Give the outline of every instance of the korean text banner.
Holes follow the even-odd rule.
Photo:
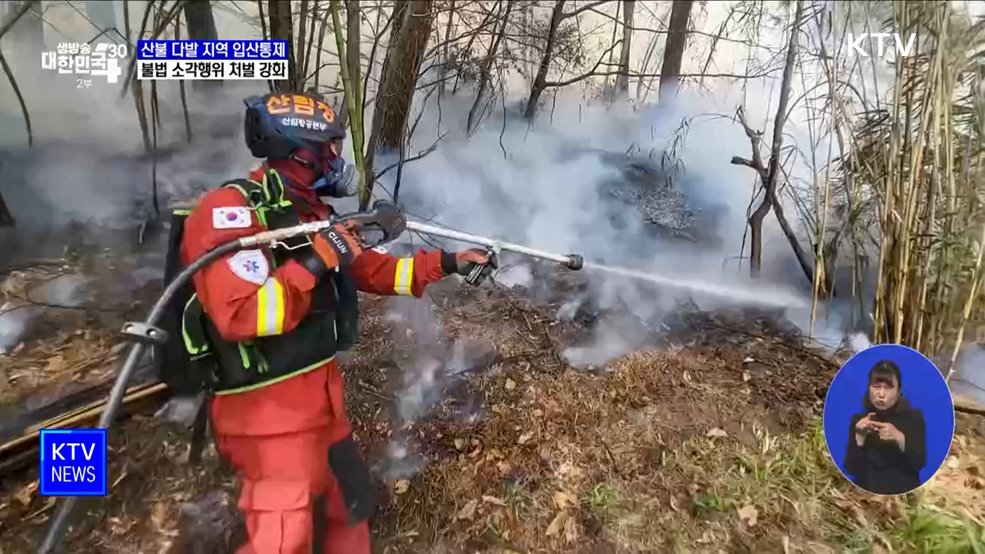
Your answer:
[[[287,40],[154,40],[140,39],[137,46],[137,60],[287,60]]]
[[[106,429],[40,429],[40,496],[107,496],[107,436]]]

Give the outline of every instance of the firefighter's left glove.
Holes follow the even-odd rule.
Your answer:
[[[470,275],[477,266],[482,266],[481,278],[487,277],[493,270],[498,268],[498,260],[496,255],[490,253],[483,249],[474,248],[455,252],[442,252],[441,265],[445,275],[456,274],[466,277]]]
[[[301,262],[303,266],[315,276],[319,277],[328,271],[349,266],[363,252],[357,233],[351,226],[344,223],[338,223],[312,237],[313,252]]]

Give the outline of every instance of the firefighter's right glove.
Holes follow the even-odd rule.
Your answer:
[[[356,232],[352,227],[343,223],[338,223],[312,237],[313,253],[302,261],[302,265],[315,276],[319,277],[328,271],[349,266],[362,252],[362,248]]]
[[[469,284],[477,285],[499,267],[498,258],[495,254],[479,248],[473,248],[455,252],[442,252],[441,263],[445,275],[457,274],[463,276]]]

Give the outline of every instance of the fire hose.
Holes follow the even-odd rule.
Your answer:
[[[584,263],[581,255],[559,255],[489,238],[407,220],[394,204],[379,202],[371,210],[279,229],[265,231],[221,244],[190,263],[169,282],[143,322],[126,322],[122,328],[122,335],[134,342],[111,389],[106,406],[99,419],[98,428],[107,429],[116,417],[130,381],[145,351],[149,346],[166,344],[169,334],[157,326],[171,301],[181,288],[199,270],[223,256],[238,250],[262,246],[281,247],[285,239],[319,233],[339,223],[346,223],[360,230],[381,230],[384,237],[373,246],[394,240],[405,230],[427,235],[465,242],[485,247],[491,253],[510,251],[527,256],[559,263],[572,270],[582,269]],[[54,553],[67,531],[79,497],[64,497],[58,507],[38,553],[43,554]],[[465,278],[472,283],[477,272]]]

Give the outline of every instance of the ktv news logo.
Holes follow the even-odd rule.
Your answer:
[[[41,446],[40,451],[40,496],[107,496],[107,434],[105,429],[42,429],[40,433]]]

